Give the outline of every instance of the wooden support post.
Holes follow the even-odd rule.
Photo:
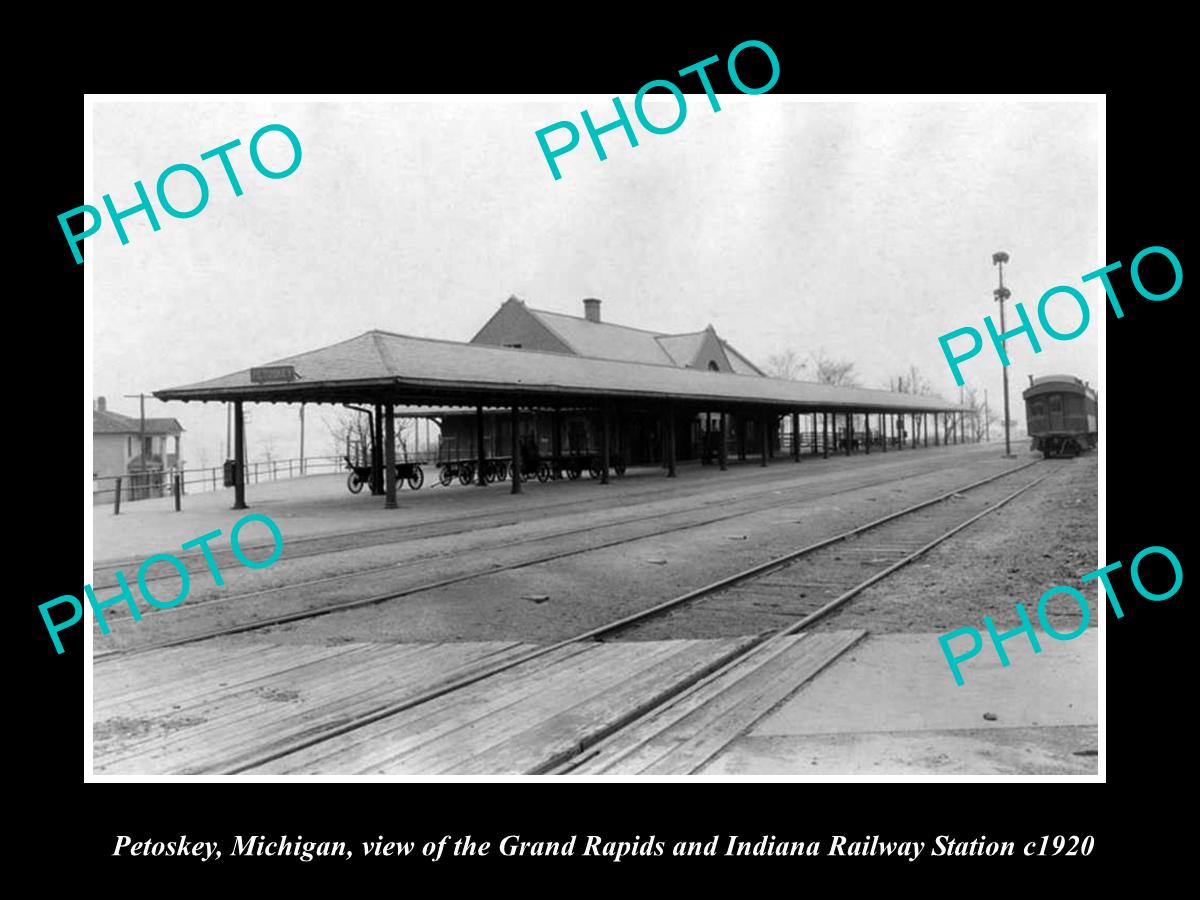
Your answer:
[[[385,509],[397,509],[397,487],[395,449],[395,436],[394,407],[393,403],[388,402],[385,407],[385,430],[383,450],[384,459]]]
[[[379,495],[384,492],[383,477],[382,442],[382,405],[376,402],[374,410],[371,456],[371,464],[370,489],[372,495]]]
[[[792,448],[792,456],[794,461],[798,463],[801,458],[800,449],[799,416],[799,412],[793,412],[791,416]]]
[[[870,454],[871,434],[869,424],[869,412],[864,414],[864,429],[865,451],[868,456]]]
[[[560,459],[562,455],[561,424],[561,413],[560,409],[556,407],[552,412],[552,428],[551,453],[553,458],[552,465],[552,472],[551,476],[552,480],[558,480],[561,474],[559,469]]]
[[[120,476],[116,476],[115,481],[113,515],[119,515],[122,489],[122,484],[123,478]]]
[[[936,447],[940,446],[940,437],[939,414],[934,413],[933,418],[933,422],[934,426],[933,430],[934,436],[934,446]]]
[[[174,507],[175,511],[181,511],[182,476],[177,470],[174,474],[173,494],[174,500]]]
[[[929,445],[928,436],[928,424],[927,413],[921,413],[921,421],[922,423],[921,428],[923,439],[923,446],[927,449]]]
[[[248,508],[245,499],[245,442],[243,402],[239,400],[234,402],[234,432],[235,454],[234,479],[235,499],[233,509],[238,510]]]
[[[511,457],[511,477],[512,483],[511,494],[521,494],[522,465],[519,430],[519,407],[514,404],[511,409],[510,429]]]
[[[769,438],[768,414],[766,410],[762,410],[759,417],[760,443],[760,466],[764,467],[768,465],[770,439]]]
[[[485,450],[484,429],[484,418],[481,404],[476,410],[476,452],[477,460],[476,485],[485,488],[487,484],[485,473],[487,459]]]
[[[601,434],[601,454],[600,465],[601,471],[600,484],[607,485],[609,481],[610,452],[609,447],[610,436],[609,409],[605,403],[601,408],[600,413],[602,421]]]
[[[738,460],[746,460],[747,442],[747,423],[745,413],[737,415],[738,447]]]
[[[886,453],[887,447],[887,430],[886,428],[887,418],[886,414],[880,414],[879,418],[881,435],[882,452]]]
[[[853,441],[853,427],[852,414],[847,412],[846,417],[846,434],[845,447],[847,456],[851,456],[851,449]]]
[[[718,458],[719,456],[719,471],[727,471],[727,426],[729,417],[727,413],[722,412],[720,415],[720,440]]]
[[[676,465],[675,426],[673,409],[669,404],[665,415],[664,438],[665,446],[664,450],[667,463],[667,477],[676,478]]]
[[[824,459],[828,459],[829,453],[828,440],[829,436],[828,425],[828,413],[822,413],[823,429],[823,438],[822,442]]]

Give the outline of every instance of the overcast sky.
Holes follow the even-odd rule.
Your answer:
[[[1005,282],[1034,318],[1040,294],[1058,283],[1079,287],[1092,304],[1092,326],[1076,341],[1044,343],[1036,356],[1023,338],[1009,343],[1015,416],[1023,420],[1019,393],[1030,374],[1072,373],[1097,384],[1097,325],[1105,301],[1099,284],[1080,285],[1080,276],[1110,261],[1098,257],[1097,114],[1095,104],[937,103],[804,103],[769,95],[720,98],[722,110],[714,114],[703,95],[689,95],[687,120],[671,135],[651,135],[635,123],[640,144],[632,149],[619,129],[603,136],[609,159],[599,162],[584,132],[580,146],[558,160],[564,178],[554,181],[534,137],[536,130],[589,109],[598,125],[610,120],[611,98],[529,102],[247,103],[97,103],[94,110],[94,206],[109,192],[118,210],[136,204],[135,179],[152,194],[159,173],[172,163],[191,162],[207,175],[211,193],[207,208],[191,219],[161,218],[157,233],[140,214],[124,220],[131,242],[121,247],[110,221],[85,246],[94,281],[94,393],[109,397],[109,408],[136,416],[137,402],[119,396],[191,383],[327,345],[374,328],[465,342],[512,293],[533,306],[581,316],[581,298],[601,297],[606,321],[668,332],[696,331],[709,324],[757,364],[786,349],[853,360],[862,385],[879,388],[914,363],[944,397],[958,394],[936,338],[995,312],[993,251],[1010,253]],[[150,401],[146,415],[175,416],[185,426],[184,457],[189,466],[217,465],[224,456],[224,407]],[[254,131],[268,123],[284,123],[300,137],[304,160],[288,178],[270,181],[253,170],[246,148]],[[250,457],[295,455],[298,447],[297,407],[251,407]],[[1000,366],[990,349],[964,366],[964,377],[1000,406]],[[230,156],[245,193],[235,198],[217,160],[200,161],[199,154],[235,138],[243,142]],[[281,169],[290,158],[285,139],[274,133],[261,144],[266,164]],[[179,208],[192,207],[196,194],[183,174],[169,181],[169,196]],[[330,453],[329,433],[310,411],[308,453]],[[1078,322],[1078,312],[1060,298],[1050,321],[1066,332]],[[646,104],[651,121],[670,122],[675,104]]]

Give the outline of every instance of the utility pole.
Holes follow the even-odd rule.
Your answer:
[[[1006,333],[1004,313],[1004,301],[1011,296],[1011,292],[1003,285],[1003,264],[1009,261],[1009,255],[1002,251],[993,254],[993,263],[999,267],[999,286],[994,292],[996,299],[1000,304],[1000,318],[1002,341],[1002,347],[1006,346]],[[1011,458],[1009,391],[1007,371],[1007,365],[1002,365],[1004,406],[1005,456]]]
[[[142,393],[132,395],[122,395],[127,398],[138,398],[140,402],[139,437],[139,457],[141,461],[141,469],[144,473],[146,469],[145,427],[145,409],[144,407],[146,394]]]

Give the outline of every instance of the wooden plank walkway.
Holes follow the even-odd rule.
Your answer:
[[[578,764],[562,769],[573,775],[692,775],[737,737],[864,636],[866,632],[856,631],[812,632],[768,641],[742,660],[684,692],[666,706],[590,749]]]
[[[513,642],[410,644],[345,644],[330,646],[250,644],[209,641],[129,657],[97,665],[94,674],[93,754],[95,774],[185,774],[216,773],[306,735],[319,734],[383,706],[414,696],[444,681],[521,654],[534,648]]]
[[[452,775],[540,773],[553,770],[597,742],[604,752],[579,771],[674,773],[700,765],[861,636],[862,632],[838,632],[775,640],[743,663],[727,664],[756,638],[572,644],[414,707],[342,733],[334,733],[349,722],[535,648],[515,642],[408,644],[347,643],[333,646],[277,645],[247,641],[211,641],[143,654],[98,665],[95,670],[94,745],[96,774],[217,774],[261,760],[247,774],[321,773],[326,774]],[[292,745],[330,735],[296,751]]]

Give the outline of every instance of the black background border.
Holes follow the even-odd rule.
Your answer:
[[[1127,616],[1107,619],[1107,784],[711,784],[448,783],[383,785],[375,784],[83,784],[80,638],[75,628],[61,657],[53,654],[35,606],[46,599],[81,588],[65,524],[79,504],[78,457],[70,439],[82,410],[64,399],[79,396],[75,372],[59,352],[14,367],[33,372],[41,407],[63,411],[67,426],[49,428],[53,441],[24,432],[25,461],[63,476],[18,478],[12,508],[35,512],[15,570],[25,658],[15,693],[23,707],[14,745],[28,753],[32,792],[21,813],[27,859],[81,858],[97,879],[158,873],[183,877],[241,878],[253,868],[273,879],[303,877],[306,884],[372,870],[469,878],[479,873],[629,875],[661,869],[704,879],[714,866],[740,874],[805,872],[813,866],[859,872],[862,862],[882,873],[966,871],[982,860],[926,860],[910,866],[893,860],[629,858],[619,864],[589,858],[412,860],[319,861],[227,859],[219,867],[186,860],[112,858],[115,834],[229,840],[233,834],[301,834],[310,839],[435,839],[444,834],[545,839],[598,833],[612,839],[706,840],[715,834],[827,841],[830,834],[925,840],[939,834],[1025,841],[1047,834],[1095,834],[1097,850],[1089,860],[986,860],[986,864],[1028,868],[1031,874],[1077,873],[1128,845],[1161,848],[1171,829],[1155,830],[1157,812],[1168,810],[1187,759],[1171,750],[1182,723],[1191,722],[1184,659],[1170,638],[1187,636],[1186,589],[1157,605],[1135,597],[1126,572],[1133,555],[1151,543],[1170,547],[1189,570],[1182,521],[1188,411],[1186,287],[1168,301],[1153,304],[1137,296],[1128,279],[1128,262],[1144,246],[1166,245],[1187,268],[1182,219],[1186,146],[1175,130],[1182,105],[1161,60],[1148,53],[1145,88],[1111,71],[1090,70],[1080,61],[1104,55],[1082,32],[1052,27],[1012,53],[1008,67],[988,63],[997,48],[962,47],[951,54],[938,41],[893,43],[881,22],[872,41],[827,39],[814,30],[716,27],[664,38],[642,33],[571,41],[408,40],[396,48],[382,38],[366,39],[347,66],[323,66],[329,49],[291,43],[252,70],[156,72],[151,85],[132,72],[92,71],[86,79],[88,91],[254,92],[349,91],[632,94],[643,83],[754,37],[772,45],[782,65],[775,93],[1107,91],[1107,253],[1096,265],[1123,260],[1114,280],[1127,315],[1107,318],[1107,559],[1127,564],[1114,578]],[[33,239],[20,239],[42,262],[18,306],[17,320],[42,337],[63,335],[82,292],[82,268],[74,265],[54,217],[84,202],[79,175],[82,94],[76,85],[60,84],[26,100],[26,117],[39,131],[34,166],[44,171],[16,186],[27,193],[19,227],[35,229]],[[1067,40],[1069,62],[1048,73],[1038,60],[1060,59]],[[714,76],[718,94],[732,90]],[[762,83],[748,67],[745,81]]]

